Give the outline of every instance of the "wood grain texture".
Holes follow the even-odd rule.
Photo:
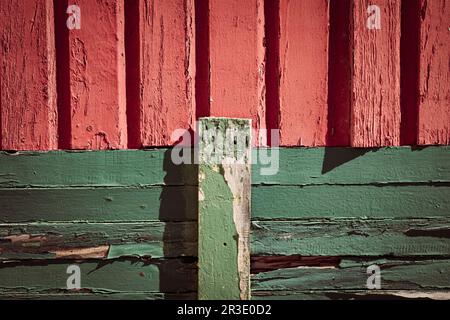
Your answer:
[[[136,187],[143,186],[172,185],[197,185],[197,171],[193,165],[174,165],[171,161],[171,153],[173,149],[156,149],[152,150],[112,150],[72,152],[61,151],[45,152],[26,152],[12,153],[0,152],[0,187],[45,187],[49,188],[66,187],[107,187],[132,186]]]
[[[169,258],[184,256],[197,256],[197,225],[192,222],[166,223],[160,222],[140,222],[92,223],[73,222],[51,223],[44,222],[38,223],[0,224],[0,260],[25,259],[86,259],[90,258],[113,259],[125,257]]]
[[[269,272],[265,272],[252,276],[252,288],[253,292],[271,290],[275,291],[328,290],[365,290],[368,276],[366,272],[368,266],[375,264],[379,266],[381,271],[381,288],[384,290],[450,290],[450,283],[448,275],[450,271],[450,261],[446,259],[438,260],[398,260],[392,259],[364,260],[359,260],[343,259],[337,268],[333,267],[327,268],[312,268],[314,267],[282,269]]]
[[[431,1],[421,0],[420,53],[419,88],[418,140],[418,144],[425,145],[435,144],[440,145],[450,144],[450,60],[449,56],[450,46],[450,34],[448,21],[450,14],[450,2],[447,0],[435,0]]]
[[[252,296],[253,300],[394,300],[430,300],[448,300],[450,296],[450,290],[322,290],[272,291],[258,291]]]
[[[239,118],[251,118],[254,131],[254,145],[266,145],[266,134],[259,135],[259,129],[265,129],[265,61],[264,34],[264,9],[262,0],[252,0],[248,1],[232,0],[228,1],[218,0],[208,0],[209,28],[209,88],[205,90],[209,92],[209,116]]]
[[[127,147],[126,98],[125,65],[124,22],[124,0],[102,0],[98,1],[84,0],[69,0],[69,5],[74,4],[79,5],[81,12],[81,28],[70,30],[68,34],[69,58],[65,67],[70,69],[69,81],[70,85],[70,123],[66,129],[70,131],[70,149],[118,149]],[[58,28],[66,28],[66,26],[58,26]],[[64,11],[57,14],[65,14]]]
[[[257,219],[272,219],[321,218],[337,217],[404,218],[437,217],[448,217],[450,206],[450,188],[448,184],[402,185],[387,185],[344,185],[286,186],[257,186],[252,188],[252,218]]]
[[[279,153],[279,171],[273,175],[261,175],[261,169],[267,166],[257,162],[252,169],[253,174],[252,179],[252,184],[279,185],[358,185],[398,183],[445,182],[450,182],[450,147],[429,147],[421,149],[412,149],[408,147],[398,148],[379,148],[374,149],[352,148],[280,148]],[[256,159],[256,154],[252,157]]]
[[[450,222],[447,216],[442,218],[414,219],[399,219],[393,218],[375,219],[353,218],[323,218],[283,221],[252,221],[252,254],[264,256],[279,255],[324,256],[393,256],[400,257],[445,256],[450,253]]]
[[[5,292],[0,295],[1,298],[7,300],[43,300],[47,301],[56,300],[129,300],[194,300],[196,293],[194,292],[178,293],[145,292],[137,292],[131,291],[127,292],[123,291],[117,292],[113,291],[109,292],[91,290],[67,291],[54,289],[52,290],[46,290],[43,292],[35,291]]]
[[[85,261],[79,261],[75,263],[81,268],[81,292],[87,292],[91,294],[118,294],[125,292],[146,293],[144,292],[163,293],[190,292],[195,290],[195,263],[178,259],[156,260],[135,259],[137,260]],[[66,281],[69,276],[66,272],[68,266],[74,262],[63,261],[54,263],[45,260],[41,261],[18,261],[10,263],[4,263],[0,265],[0,277],[2,281],[0,285],[0,295],[27,294],[33,295],[59,292],[61,294],[70,293],[66,286]]]
[[[12,153],[0,152],[0,184],[1,188],[12,187],[87,187],[173,185],[197,185],[197,173],[193,164],[177,166],[171,164],[171,148],[149,150],[117,150],[70,152],[59,151],[45,152],[24,152]],[[267,176],[261,175],[261,168],[266,166],[259,162],[252,165],[252,185],[268,184],[295,185],[342,184],[362,184],[437,182],[450,182],[450,147],[428,147],[421,149],[412,149],[408,146],[399,148],[362,149],[342,148],[280,148],[279,153],[279,170],[275,175]],[[254,152],[253,158],[258,159],[258,153]]]
[[[298,1],[280,0],[279,7],[280,22],[279,33],[279,91],[280,107],[279,114],[280,146],[321,146],[326,145],[327,124],[328,58],[328,36],[329,0],[320,1],[314,0]]]
[[[57,117],[56,94],[56,72],[53,13],[53,0],[34,0],[28,1],[4,0],[0,8],[0,53],[0,147],[4,150],[51,150],[57,148]]]
[[[400,144],[400,11],[400,0],[377,0],[376,5],[380,8],[381,20],[381,29],[367,29],[367,22],[370,15],[367,11],[369,5],[374,4],[368,0],[362,1],[354,1],[352,10],[353,30],[351,40],[353,68],[352,91],[352,105],[350,131],[351,146],[356,147],[385,146],[396,146]]]
[[[198,214],[198,258],[199,274],[198,299],[203,300],[227,300],[231,299],[246,300],[250,299],[250,246],[249,241],[251,208],[250,204],[251,184],[251,141],[251,121],[246,119],[210,118],[201,118],[199,122],[199,129]],[[226,133],[234,129],[236,133],[236,139],[224,139]],[[211,128],[217,128],[217,133],[211,133]]]
[[[0,222],[55,221],[80,221],[99,222],[122,221],[152,221],[156,220],[169,221],[195,221],[197,209],[197,187],[172,186],[165,188],[158,186],[150,187],[98,188],[49,188],[24,189],[20,188],[0,189]]]
[[[145,146],[165,146],[174,144],[179,139],[171,136],[176,129],[195,130],[195,33],[194,0],[160,0],[156,1],[142,0],[126,1],[127,11],[127,44],[127,72],[128,102],[129,120],[130,146],[134,148]]]

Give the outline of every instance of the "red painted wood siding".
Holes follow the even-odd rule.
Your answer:
[[[353,76],[351,80],[351,95],[350,144],[355,147],[396,146],[400,143],[400,32],[401,25],[400,6],[400,0],[377,0],[376,4],[380,10],[380,29],[369,29],[367,24],[368,16],[377,14],[373,11],[368,12],[368,7],[376,2],[369,0],[358,0],[353,3],[351,18],[351,28],[350,45],[352,49],[352,64]]]
[[[127,73],[128,99],[130,147],[137,148],[144,146],[163,146],[170,145],[175,142],[171,136],[175,129],[193,129],[195,124],[195,27],[194,0],[126,0],[127,63]]]
[[[55,55],[53,12],[53,0],[2,0],[0,7],[0,135],[0,145],[3,150],[49,150],[57,148],[56,68]]]
[[[97,0],[26,0],[2,0],[0,11],[0,148],[4,150],[95,149],[122,149],[174,145],[173,132],[177,129],[195,130],[197,117],[206,116],[244,117],[253,119],[255,145],[266,145],[266,129],[280,129],[281,146],[374,146],[450,144],[449,30],[450,0],[329,0]],[[81,10],[81,29],[69,30],[66,25],[68,5],[77,4]],[[380,7],[380,28],[367,28],[375,11],[368,10],[371,4]]]
[[[420,50],[419,89],[418,137],[418,143],[422,145],[431,145],[435,144],[446,145],[450,143],[450,33],[450,0],[421,0],[420,39],[419,52]]]

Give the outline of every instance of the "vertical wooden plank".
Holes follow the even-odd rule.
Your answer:
[[[69,0],[68,5],[78,5],[81,13],[81,28],[69,30],[69,56],[68,67],[70,71],[70,96],[71,129],[70,146],[74,149],[115,149],[127,147],[126,100],[125,71],[124,20],[124,0]]]
[[[326,144],[327,123],[328,61],[328,18],[329,4],[328,0],[306,0],[298,1],[280,0],[280,42],[279,46],[280,64],[280,108],[279,117],[280,143],[284,146],[322,146]]]
[[[379,0],[375,2],[370,0],[354,0],[353,5],[353,31],[351,42],[353,49],[352,109],[351,114],[351,145],[355,147],[388,146],[399,145],[400,141],[400,0]],[[377,12],[367,8],[372,5],[376,5],[380,10],[380,28],[368,29],[368,19],[377,19]]]
[[[198,227],[199,231],[198,246],[198,264],[199,268],[198,279],[198,299],[240,299],[244,300],[250,298],[250,250],[249,243],[250,221],[251,165],[251,121],[244,119],[210,118],[201,118],[199,122],[199,190]]]
[[[257,132],[254,141],[255,145],[266,145],[266,137],[263,132],[259,138],[259,129],[265,129],[265,87],[264,83],[265,73],[264,22],[264,11],[263,0],[209,0],[208,14],[209,18],[209,82],[210,116],[239,117],[251,118],[253,122],[253,127]]]
[[[418,144],[424,145],[437,144],[450,144],[450,33],[449,25],[450,9],[450,1],[446,0],[434,0],[430,1],[422,0],[421,5],[420,55],[419,88],[418,140]]]
[[[57,122],[56,89],[55,56],[53,11],[53,0],[32,0],[28,1],[12,0],[2,0],[0,8],[0,114],[1,122],[0,126],[1,146],[4,150],[48,150],[57,148]]]
[[[131,147],[171,145],[177,141],[172,140],[172,133],[177,129],[189,129],[194,130],[195,114],[195,26],[194,13],[194,0],[133,0],[127,2],[127,26],[133,19],[137,25],[133,28],[127,28],[127,43],[128,83],[129,111],[133,118],[134,123],[129,122],[130,142]]]

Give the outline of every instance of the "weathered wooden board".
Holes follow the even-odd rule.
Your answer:
[[[194,0],[159,0],[155,1],[145,0],[126,0],[126,32],[127,40],[126,44],[127,62],[127,89],[129,148],[139,148],[143,146],[167,146],[177,142],[178,137],[171,137],[176,129],[195,129],[195,33]]]
[[[32,0],[28,1],[16,0],[6,0],[1,2],[0,11],[0,75],[0,148],[4,150],[51,150],[58,148],[57,137],[56,66],[53,1],[49,0]]]
[[[402,185],[340,185],[292,186],[257,186],[252,188],[252,216],[254,220],[263,219],[325,218],[334,217],[406,218],[441,217],[448,217],[450,209],[450,185],[446,184]]]
[[[194,300],[196,296],[196,292],[178,293],[143,292],[136,292],[132,291],[128,292],[102,292],[101,290],[95,291],[87,290],[83,292],[74,291],[70,292],[58,290],[45,290],[45,293],[29,292],[4,292],[0,294],[0,299],[11,300]]]
[[[391,146],[397,146],[400,142],[400,32],[401,28],[400,21],[400,0],[379,0],[374,3],[368,0],[352,1],[352,23],[351,44],[352,52],[350,58],[352,62],[352,83],[351,87],[352,97],[351,105],[350,142],[352,147]],[[375,21],[375,28],[371,29],[367,28],[371,21]],[[379,12],[372,6],[373,10],[368,10],[370,5],[375,5]],[[378,30],[376,22],[379,18],[380,24]]]
[[[4,222],[53,221],[82,221],[99,222],[122,221],[147,221],[151,220],[172,221],[196,221],[197,209],[197,187],[170,186],[166,187],[157,186],[145,188],[72,188],[52,189],[42,188],[30,189],[22,188],[0,189],[0,221]]]
[[[118,150],[87,152],[65,152],[61,151],[45,152],[22,152],[11,154],[0,151],[0,187],[9,187],[113,186],[168,185],[196,185],[197,173],[193,165],[174,165],[171,161],[171,149],[155,149],[153,150]],[[258,162],[253,165],[252,184],[263,184],[303,185],[318,184],[351,184],[433,182],[450,182],[450,147],[428,147],[421,149],[412,149],[408,147],[398,148],[363,149],[341,148],[279,148],[279,170],[275,175],[267,176],[261,175],[260,169],[266,166]],[[254,159],[258,159],[257,154],[254,154]]]
[[[359,185],[370,184],[403,183],[434,182],[450,182],[450,147],[429,147],[421,149],[412,149],[408,147],[398,148],[359,149],[353,148],[280,148],[279,153],[279,171],[274,175],[264,176],[260,174],[260,169],[267,166],[257,162],[252,169],[253,175],[252,184],[280,184],[284,185],[349,184]]]
[[[70,275],[66,273],[69,265],[75,264],[79,266],[81,271],[81,288],[90,293],[99,294],[111,294],[123,292],[143,292],[166,293],[187,292],[194,291],[196,286],[195,273],[195,263],[187,260],[173,259],[166,260],[139,260],[83,261],[69,262],[65,261],[56,263],[48,261],[20,261],[0,264],[0,295],[27,294],[42,294],[56,292],[67,293],[67,280]]]
[[[329,290],[365,290],[368,278],[367,267],[374,264],[380,267],[381,283],[381,289],[386,290],[446,290],[450,291],[450,278],[447,276],[450,271],[450,261],[445,259],[441,260],[412,260],[408,261],[402,260],[381,259],[377,260],[354,260],[346,259],[341,261],[338,267],[320,268],[311,267],[282,269],[260,273],[252,276],[252,292],[269,290],[278,291]]]
[[[327,124],[328,60],[328,17],[329,5],[328,1],[307,0],[297,1],[279,0],[279,42],[277,55],[279,55],[279,73],[271,80],[279,83],[279,113],[280,145],[285,146],[321,146],[326,145]]]
[[[60,129],[60,134],[69,141],[64,141],[63,147],[73,149],[122,149],[127,147],[126,90],[125,65],[125,30],[124,0],[69,0],[67,5],[78,5],[81,22],[79,28],[74,24],[68,32],[65,19],[57,19],[59,52],[66,55],[58,66],[61,72],[66,72],[59,78],[67,87],[63,92],[71,98],[66,98],[60,108],[65,110],[65,117],[61,117],[60,123],[68,133],[64,133]],[[56,15],[68,17],[66,13],[67,7],[63,5],[58,5]]]
[[[250,202],[251,194],[251,121],[247,119],[201,118],[199,122],[199,126],[198,213],[198,265],[199,269],[198,278],[198,298],[202,300],[226,300],[235,299],[246,300],[250,298],[250,230],[251,208]],[[234,139],[225,139],[225,134],[231,130],[235,133]],[[218,128],[217,133],[211,133],[211,128]],[[218,141],[224,141],[222,146]]]
[[[365,290],[306,290],[304,291],[260,291],[252,292],[253,296],[252,297],[253,300],[402,300],[406,299],[411,300],[425,300],[429,299],[438,300],[448,300],[450,296],[450,290]]]
[[[208,76],[205,87],[197,88],[208,97],[206,107],[200,106],[202,110],[199,115],[206,116],[244,118],[250,118],[255,132],[253,141],[255,145],[265,145],[266,137],[264,133],[259,136],[258,129],[265,129],[265,58],[264,35],[264,5],[262,0],[231,0],[225,1],[219,0],[197,1],[207,18],[208,26],[204,26],[205,20],[199,31],[207,34],[205,44],[207,48],[198,48],[198,52],[205,50],[209,53],[209,57],[200,62],[199,68]]]
[[[422,219],[397,219],[393,218],[379,219],[360,219],[356,218],[342,219],[337,218],[323,219],[309,219],[289,221],[252,221],[252,254],[265,256],[278,255],[325,256],[395,256],[399,257],[424,256],[450,256],[450,220],[448,216],[444,218]]]
[[[69,222],[65,223],[47,223],[14,224],[0,224],[0,260],[23,259],[113,259],[125,256],[131,256],[159,258],[164,257],[197,256],[197,225],[193,222],[166,223],[158,222],[92,223]]]
[[[52,152],[33,152],[9,154],[4,152],[0,152],[0,187],[42,187],[89,186],[93,187],[110,186],[137,186],[160,185],[182,185],[186,184],[197,185],[197,172],[194,165],[174,165],[171,160],[171,149],[156,149],[154,150],[118,150],[75,152],[56,151]]]
[[[435,0],[431,1],[421,0],[420,40],[419,101],[418,128],[418,144],[426,145],[435,144],[450,144],[450,70],[449,66],[450,62],[449,54],[450,48],[450,35],[448,22],[450,15],[450,4],[448,0]]]

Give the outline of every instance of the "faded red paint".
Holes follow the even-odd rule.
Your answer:
[[[419,103],[418,126],[418,142],[423,145],[438,144],[443,145],[450,144],[450,34],[450,1],[446,0],[435,0],[429,1],[421,0],[421,9],[420,56],[419,85]]]
[[[81,10],[81,29],[69,30],[69,59],[67,67],[70,68],[70,97],[71,130],[70,145],[72,149],[118,149],[127,147],[126,100],[125,66],[124,23],[124,5],[123,0],[69,0],[69,4],[77,4]]]
[[[3,150],[48,150],[57,148],[57,122],[56,89],[55,56],[53,12],[53,0],[2,0],[0,7],[0,130],[0,145]]]
[[[449,0],[404,0],[400,11],[400,0],[305,0],[299,1],[277,0],[57,0],[2,0],[0,12],[0,148],[4,150],[96,149],[134,148],[173,145],[172,132],[178,128],[195,130],[195,117],[216,116],[252,118],[255,130],[254,145],[266,145],[266,136],[256,131],[266,128],[280,128],[282,146],[337,146],[372,147],[406,144],[450,144],[449,30],[448,32]],[[81,30],[67,30],[67,7],[76,3],[81,9]],[[369,4],[381,7],[381,30],[368,30],[367,24]]]
[[[368,6],[375,3],[369,0],[362,0],[353,2],[353,35],[352,39],[353,49],[352,109],[350,134],[351,146],[359,147],[396,146],[400,144],[400,0],[379,0],[376,4],[381,10],[381,29],[367,29],[367,20],[369,16],[367,12]]]
[[[171,136],[175,129],[194,129],[195,113],[195,35],[194,0],[130,0],[126,1],[127,11],[127,57],[128,61],[127,72],[128,98],[129,122],[130,146],[136,148],[143,146],[163,146],[172,145],[177,139],[173,140]]]
[[[264,13],[263,0],[209,0],[208,14],[209,18],[209,91],[209,116],[251,118],[254,130],[264,129],[266,125],[265,114],[265,90],[264,86],[265,70],[265,50],[263,41],[264,35]],[[264,134],[259,139],[257,131],[253,139],[254,145],[263,145],[267,142]]]
[[[350,132],[351,146],[358,147],[395,146],[400,144],[400,4],[400,0],[382,0],[376,1],[376,5],[381,9],[381,29],[368,29],[366,24],[369,16],[367,10],[368,6],[375,3],[369,0],[353,1],[353,35],[351,39],[351,43],[353,50],[353,76],[351,88],[352,96],[352,104]]]
[[[279,116],[280,144],[284,146],[326,146],[327,121],[328,63],[328,1],[308,0],[298,1],[280,0],[280,16],[279,73],[280,78],[279,89],[280,107]]]

